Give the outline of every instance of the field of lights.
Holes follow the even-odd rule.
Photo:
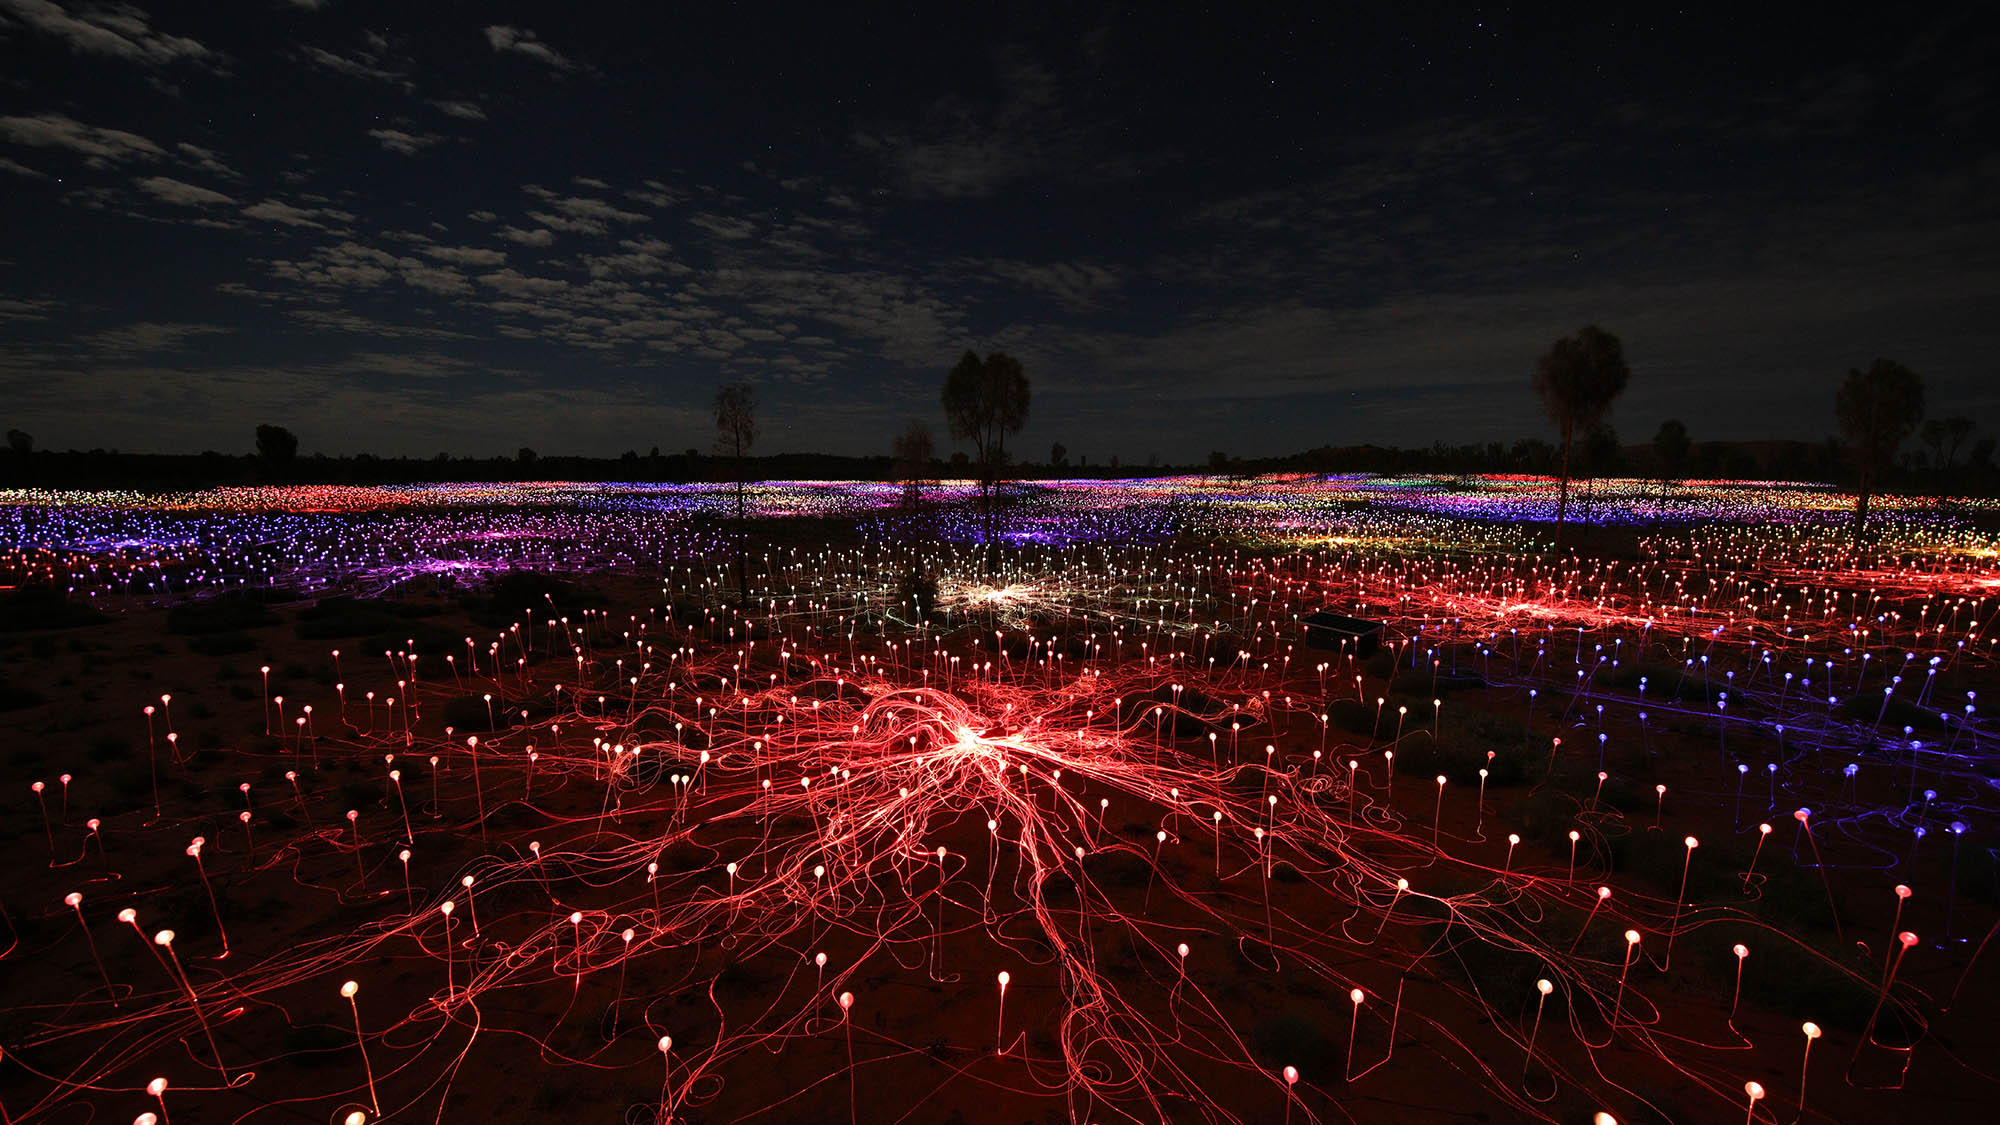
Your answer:
[[[1002,489],[998,547],[982,543],[975,488],[947,482],[911,511],[895,484],[755,484],[740,527],[731,486],[537,485],[231,489],[185,494],[0,492],[0,739],[8,861],[0,888],[0,1122],[914,1122],[1861,1122],[1982,1117],[1999,1091],[1999,795],[2000,515],[1990,501],[1881,496],[1868,546],[1854,547],[1846,494],[1779,482],[1596,481],[1556,550],[1553,483],[1541,478],[1051,481]],[[1306,630],[1318,610],[1383,624],[1364,640]]]

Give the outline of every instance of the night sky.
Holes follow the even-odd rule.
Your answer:
[[[1833,17],[1828,7],[1554,15],[1478,6],[1312,5],[1313,15],[1071,5],[1042,14],[941,4],[856,16],[819,4],[788,14],[703,4],[364,3],[357,0],[154,3],[0,0],[0,425],[28,430],[43,448],[248,452],[256,422],[289,425],[306,453],[598,454],[710,446],[715,386],[741,377],[759,386],[763,452],[881,453],[910,418],[944,429],[938,396],[946,371],[967,347],[1021,357],[1035,392],[1016,457],[1186,461],[1372,441],[1408,445],[1550,436],[1528,380],[1550,341],[1593,320],[1623,337],[1634,378],[1613,419],[1629,443],[1679,414],[1697,439],[1822,438],[1832,430],[1832,387],[1848,368],[1888,355],[1927,377],[1932,416],[1961,412],[2000,428],[2000,39],[1978,5],[1882,5]]]

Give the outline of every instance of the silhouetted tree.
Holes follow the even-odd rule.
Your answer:
[[[1991,471],[1994,467],[1993,459],[1997,440],[1992,436],[1985,436],[1976,441],[1968,454],[1967,468],[1978,475]]]
[[[1920,432],[1921,440],[1932,449],[1932,466],[1947,476],[1956,468],[1958,453],[1977,427],[1972,419],[1962,416],[1951,416],[1941,419],[1934,419],[1924,422]]]
[[[1226,452],[1222,450],[1212,450],[1208,456],[1208,463],[1209,475],[1213,477],[1219,477],[1227,472],[1229,465],[1229,458]]]
[[[747,466],[746,455],[756,439],[755,402],[754,388],[749,383],[739,382],[720,386],[715,395],[716,453],[732,457],[735,487],[737,530],[737,574],[739,586],[739,608],[748,606],[746,504]]]
[[[531,466],[539,459],[536,451],[529,447],[523,446],[517,452],[516,462],[523,466]]]
[[[1056,442],[1051,445],[1050,458],[1050,467],[1059,468],[1066,464],[1067,449],[1061,442]]]
[[[1623,470],[1624,462],[1622,447],[1615,428],[1601,424],[1591,426],[1583,436],[1580,453],[1581,468],[1586,481],[1585,511],[1595,500],[1594,482],[1601,477],[1615,476]]]
[[[298,439],[285,427],[266,424],[256,426],[255,441],[258,458],[273,471],[282,471],[290,466],[297,454]]]
[[[1857,501],[1854,538],[1858,546],[1863,540],[1869,500],[1883,470],[1892,465],[1899,447],[1917,427],[1926,407],[1923,378],[1899,363],[1878,357],[1865,371],[1851,369],[1836,394],[1836,421],[1848,445],[1849,455],[1857,476]]]
[[[1538,473],[1545,472],[1552,467],[1557,451],[1553,445],[1539,438],[1525,438],[1516,441],[1509,453],[1513,468],[1522,472]]]
[[[1623,469],[1624,462],[1622,446],[1615,427],[1597,425],[1590,428],[1585,434],[1584,451],[1585,471],[1592,477],[1614,475]]]
[[[921,511],[922,489],[929,476],[930,465],[934,456],[934,444],[930,427],[921,421],[912,421],[893,441],[894,472],[904,483],[905,504],[915,511]]]
[[[1691,440],[1685,424],[1675,417],[1662,422],[1653,439],[1660,486],[1660,507],[1656,508],[1655,523],[1657,527],[1663,512],[1668,485],[1684,479],[1691,448]]]
[[[32,453],[34,448],[34,438],[28,433],[18,429],[9,429],[6,434],[6,439],[8,447],[15,456],[23,460],[27,459]]]
[[[1005,438],[1021,429],[1029,413],[1030,385],[1020,362],[1003,352],[990,353],[983,361],[973,352],[967,350],[949,374],[941,397],[952,437],[974,444],[986,517],[989,569],[997,563],[994,488],[1000,468],[1005,464]]]
[[[1691,448],[1690,436],[1685,424],[1678,419],[1668,419],[1661,424],[1653,440],[1662,484],[1683,480]]]
[[[1593,324],[1581,328],[1576,335],[1557,340],[1539,361],[1533,383],[1548,415],[1562,436],[1561,491],[1555,541],[1560,547],[1566,518],[1571,467],[1571,449],[1576,430],[1588,430],[1601,420],[1629,381],[1630,375],[1618,338]]]

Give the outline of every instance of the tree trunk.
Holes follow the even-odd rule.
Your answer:
[[[1570,476],[1570,458],[1573,430],[1571,426],[1565,425],[1563,429],[1563,453],[1561,469],[1561,480],[1555,546],[1559,550],[1562,544],[1566,515]]]
[[[985,565],[989,578],[997,572],[999,559],[997,536],[997,471],[1004,452],[1004,443],[997,436],[988,457],[984,473],[986,488],[985,523],[986,554]]]
[[[748,605],[747,561],[747,528],[745,494],[746,467],[743,462],[740,442],[737,449],[737,475],[736,499],[737,519],[736,566],[739,589],[739,609],[747,611]]]
[[[1872,482],[1864,480],[1859,490],[1854,525],[1854,541],[1857,549],[1865,543],[1865,527],[1872,486]]]
[[[984,520],[985,558],[984,562],[986,573],[990,577],[997,571],[998,555],[997,543],[995,539],[995,483],[991,466],[989,465],[983,482],[984,500]]]

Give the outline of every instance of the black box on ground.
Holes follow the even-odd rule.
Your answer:
[[[1326,611],[1319,611],[1302,618],[1307,644],[1316,648],[1351,652],[1358,658],[1364,658],[1373,653],[1379,645],[1384,622],[1354,618]]]

